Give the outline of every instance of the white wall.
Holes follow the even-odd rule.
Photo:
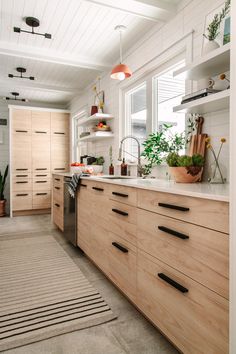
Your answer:
[[[140,39],[140,41],[134,45],[124,57],[124,61],[129,65],[133,72],[133,76],[132,80],[137,79],[148,70],[158,67],[158,61],[163,64],[163,58],[167,57],[168,52],[171,53],[171,49],[167,50],[170,46],[194,29],[192,54],[194,59],[201,57],[202,44],[205,20],[205,16],[210,12],[222,4],[223,0],[191,0],[193,1],[183,0],[180,6],[178,14],[170,21],[160,28],[159,24],[146,35]],[[98,155],[104,155],[106,160],[105,169],[107,173],[109,163],[108,155],[109,147],[112,142],[115,152],[114,156],[117,158],[121,127],[122,112],[119,99],[120,92],[119,90],[124,83],[119,83],[111,79],[108,72],[102,78],[101,83],[101,87],[105,92],[105,112],[112,113],[115,117],[113,128],[115,135],[114,141],[104,141],[104,143],[90,143],[84,146],[88,153],[92,153]],[[219,147],[219,138],[223,135],[228,141],[229,133],[229,126],[228,111],[212,113],[205,117],[205,124],[204,131],[212,136],[213,146]],[[71,102],[70,108],[72,112],[72,116],[85,107],[89,110],[93,102],[92,83],[80,97],[75,97]],[[229,168],[228,147],[225,145],[222,155],[222,161],[227,171],[227,178]],[[187,39],[175,47],[180,47],[185,43],[190,44]],[[211,164],[211,157],[207,158]]]

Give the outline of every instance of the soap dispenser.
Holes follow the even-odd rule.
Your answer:
[[[126,168],[128,167],[126,163],[125,164],[125,159],[124,157],[121,165],[121,175],[123,176],[127,176],[128,169]]]

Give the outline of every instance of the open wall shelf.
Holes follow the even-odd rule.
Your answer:
[[[103,113],[97,113],[89,117],[83,118],[79,120],[78,121],[78,126],[86,126],[92,123],[97,122],[101,120],[111,120],[115,118],[112,115]]]
[[[82,138],[79,138],[79,142],[88,142],[100,140],[109,139],[114,137],[114,133],[104,134],[104,132],[100,133],[102,132],[96,132]]]

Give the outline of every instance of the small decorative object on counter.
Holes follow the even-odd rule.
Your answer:
[[[183,156],[177,155],[179,154],[175,152],[171,153],[167,156],[166,161],[169,167],[170,173],[177,183],[191,183],[200,182],[204,163],[204,159],[202,155],[198,154],[195,154],[191,156],[187,155],[181,155]]]
[[[2,217],[6,215],[5,209],[6,205],[6,200],[4,196],[4,194],[6,183],[6,178],[7,180],[9,166],[7,164],[5,171],[3,175],[2,174],[0,170],[0,217]]]
[[[121,175],[123,176],[127,176],[128,172],[128,167],[126,163],[125,164],[125,159],[124,157],[121,165]]]
[[[226,182],[226,178],[224,178],[221,165],[219,161],[219,159],[223,145],[225,142],[226,144],[226,140],[225,138],[221,138],[221,143],[217,155],[211,144],[211,139],[208,137],[206,140],[207,147],[212,153],[214,159],[214,163],[212,164],[210,168],[211,172],[210,173],[210,177],[208,178],[208,182],[210,182],[212,184],[223,184]]]
[[[110,146],[109,151],[110,164],[109,169],[109,175],[114,175],[114,171],[113,158],[113,151],[112,146]]]
[[[226,74],[222,73],[224,74],[222,74],[219,76],[220,80],[224,81],[224,80],[228,82],[228,86],[227,89],[230,89],[230,81],[226,76]]]

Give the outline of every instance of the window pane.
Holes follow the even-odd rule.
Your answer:
[[[157,111],[156,109],[157,116],[156,118],[158,122],[157,123],[158,129],[161,129],[162,125],[166,123],[173,125],[172,131],[175,132],[182,133],[185,129],[185,113],[173,113],[173,107],[181,103],[181,99],[185,92],[185,78],[173,78],[173,72],[183,66],[185,62],[182,62],[177,65],[165,73],[159,76],[154,79],[156,91],[155,94],[157,106]]]

